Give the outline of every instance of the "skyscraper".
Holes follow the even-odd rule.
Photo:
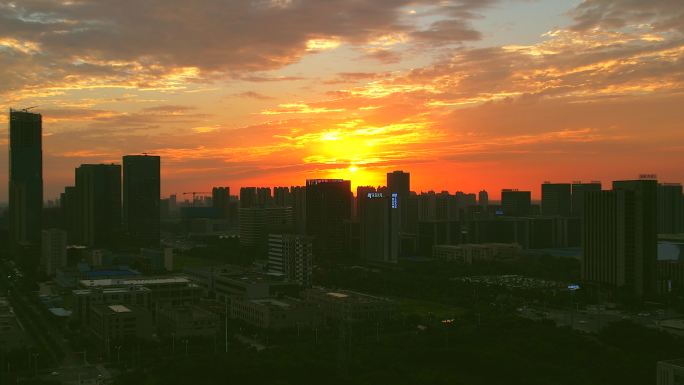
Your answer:
[[[410,173],[405,172],[398,170],[387,174],[387,187],[390,193],[397,193],[399,197],[408,197],[410,190]]]
[[[665,234],[671,234],[684,232],[684,214],[682,202],[683,198],[682,193],[682,184],[666,183],[658,185],[658,233]]]
[[[99,247],[110,247],[115,245],[120,234],[121,224],[121,166],[114,164],[84,164],[76,169],[76,186],[79,208],[78,212],[79,220],[78,228],[80,232],[79,241],[84,245]]]
[[[328,256],[337,257],[342,256],[344,248],[344,240],[345,222],[351,220],[352,202],[351,184],[349,180],[334,179],[309,179],[306,185],[306,226],[307,234],[315,237],[314,242],[314,251],[317,256]]]
[[[571,201],[571,215],[574,217],[580,217],[584,215],[584,193],[591,191],[601,191],[602,187],[601,183],[597,181],[588,183],[576,182],[572,182],[571,191],[572,196]]]
[[[571,212],[571,185],[568,183],[549,183],[547,182],[542,184],[541,190],[542,192],[542,214],[546,216],[570,216]]]
[[[126,232],[133,245],[140,247],[158,247],[160,240],[160,157],[145,155],[125,155],[123,159],[123,219]]]
[[[478,204],[482,207],[484,208],[488,207],[489,203],[489,199],[488,192],[484,190],[483,190],[478,193]]]
[[[212,192],[212,204],[215,211],[218,216],[222,219],[230,219],[230,187],[213,187]]]
[[[622,292],[634,298],[643,298],[655,290],[655,269],[657,256],[656,207],[657,184],[656,180],[613,181],[613,190],[587,192],[584,198],[582,279],[587,283],[612,292]]]
[[[501,201],[503,213],[506,216],[526,216],[531,214],[531,191],[519,191],[515,189],[503,189],[501,195]]]
[[[400,205],[402,202],[396,193],[386,194],[375,192],[368,192],[366,198],[363,214],[360,218],[361,242],[361,255],[363,259],[374,261],[395,263],[398,261],[400,238],[399,240],[400,220]]]
[[[39,246],[41,241],[43,196],[42,153],[42,115],[23,110],[10,110],[9,131],[9,222],[10,246],[29,245]]]

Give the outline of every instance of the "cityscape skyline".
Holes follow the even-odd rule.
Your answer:
[[[164,19],[166,3],[150,3],[150,12],[131,17],[123,8],[89,7],[86,2],[52,4],[48,2],[0,2],[4,27],[0,34],[0,59],[5,66],[0,75],[0,109],[36,106],[45,115],[45,197],[55,197],[79,164],[119,161],[122,154],[152,153],[162,157],[163,194],[191,190],[191,186],[232,184],[238,186],[303,184],[307,178],[345,178],[357,185],[380,185],[384,174],[395,169],[410,169],[415,190],[499,191],[503,188],[532,189],[535,198],[539,181],[609,180],[632,178],[641,173],[656,173],[665,181],[683,181],[680,121],[684,120],[682,105],[682,29],[675,21],[682,11],[673,1],[635,2],[614,0],[476,1],[389,1],[381,6],[373,3],[319,2],[308,0],[232,4],[176,5],[177,20]],[[6,179],[6,115],[0,116],[0,179]],[[246,26],[221,23],[228,15],[251,15]],[[104,41],[94,44],[83,33],[100,35]],[[15,76],[28,64],[33,77]],[[7,202],[7,189],[0,187],[0,201]],[[273,36],[266,27],[279,28],[278,39]],[[446,169],[453,177],[440,177]],[[150,36],[144,43],[136,36]]]

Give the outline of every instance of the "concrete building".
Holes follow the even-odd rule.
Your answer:
[[[658,234],[674,234],[684,232],[684,213],[683,204],[682,185],[674,183],[658,184],[658,195],[657,199],[658,211]]]
[[[114,246],[117,242],[121,227],[121,166],[114,164],[84,164],[77,168],[75,173],[77,196],[79,206],[78,215],[79,242],[84,245],[102,247]]]
[[[49,276],[54,276],[58,268],[66,267],[67,263],[67,232],[61,229],[54,229],[42,230],[41,255],[41,267],[44,273]]]
[[[118,347],[133,343],[137,340],[146,340],[151,339],[154,332],[151,312],[145,308],[128,305],[115,304],[113,305],[96,305],[91,307],[88,328],[92,336],[103,346],[104,350],[110,352]]]
[[[325,288],[319,287],[316,287],[305,290],[304,294],[304,298],[316,307],[325,319],[339,321],[370,320],[380,320],[390,318],[396,309],[396,304],[390,300],[361,293],[345,290],[331,291]]]
[[[531,203],[531,191],[520,191],[516,189],[503,189],[501,195],[501,202],[503,215],[508,216],[526,216],[530,215],[532,210]]]
[[[306,236],[293,234],[269,234],[268,268],[269,273],[283,275],[289,280],[305,287],[310,287],[312,283],[313,263],[313,243],[311,238]]]
[[[333,179],[308,179],[306,187],[306,230],[307,234],[314,237],[314,252],[319,257],[339,257],[343,255],[345,239],[345,222],[351,220],[352,204],[351,182],[347,180]]]
[[[255,249],[259,254],[266,255],[268,248],[268,234],[273,233],[292,233],[294,228],[293,217],[293,211],[291,207],[252,207],[248,208],[239,208],[240,226],[239,232],[240,236],[240,245]]]
[[[198,306],[182,306],[180,307],[162,308],[158,309],[156,316],[156,322],[161,336],[175,336],[176,338],[193,337],[211,337],[217,334],[220,323],[220,316]]]
[[[661,361],[657,363],[656,376],[656,385],[680,385],[684,384],[684,359],[674,359],[676,360]]]
[[[150,289],[150,306],[153,308],[168,307],[186,305],[197,303],[203,295],[203,291],[201,287],[193,283],[188,277],[177,275],[171,276],[142,276],[138,277],[115,279],[101,279],[81,280],[79,284],[81,288],[87,289],[106,288],[128,288],[138,286],[144,287]]]
[[[186,273],[193,283],[202,289],[207,296],[214,297],[221,302],[230,301],[231,296],[251,299],[256,299],[281,296],[298,296],[301,286],[295,282],[289,281],[283,276],[263,273],[237,266],[226,266],[222,268],[200,268],[186,269]]]
[[[143,155],[127,155],[123,157],[123,220],[124,228],[131,244],[140,247],[159,247],[160,237],[160,156]]]
[[[319,318],[315,308],[309,303],[300,299],[291,297],[284,297],[280,298],[267,298],[257,299],[235,298],[231,303],[230,310],[231,318],[240,320],[253,326],[263,329],[274,330],[291,329],[299,327],[309,328],[317,325]]]
[[[571,184],[567,183],[554,183],[546,182],[541,185],[542,199],[542,215],[547,216],[571,216],[571,211],[572,198],[571,191]]]
[[[389,195],[380,192],[368,192],[365,198],[364,208],[360,220],[361,243],[360,245],[362,258],[371,261],[394,263],[398,263],[400,241],[401,219],[401,205],[402,201],[397,192]]]
[[[657,231],[657,196],[657,182],[652,180],[613,181],[613,190],[586,193],[584,205],[582,279],[588,284],[612,292],[620,291],[635,298],[639,299],[654,293],[656,286]]]
[[[571,208],[571,212],[572,216],[577,217],[582,217],[584,214],[584,197],[587,192],[597,191],[601,191],[602,187],[601,182],[595,181],[587,183],[583,183],[578,181],[572,183],[571,188],[572,197]]]
[[[32,245],[38,249],[41,239],[43,198],[42,136],[42,115],[23,110],[16,110],[10,109],[9,124],[9,182],[8,191],[9,195],[8,218],[9,239],[11,248]]]
[[[432,257],[436,259],[458,262],[465,264],[472,264],[473,262],[490,261],[500,258],[512,258],[518,255],[522,250],[521,246],[517,244],[474,244],[452,245],[434,245]]]
[[[87,325],[90,315],[90,311],[93,306],[100,305],[110,305],[115,304],[132,305],[145,308],[149,310],[153,310],[151,298],[151,290],[143,286],[130,286],[126,287],[95,288],[91,289],[78,289],[72,291],[73,298],[72,311],[72,317],[77,320]]]

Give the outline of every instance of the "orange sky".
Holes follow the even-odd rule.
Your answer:
[[[542,181],[613,180],[656,172],[664,182],[684,182],[684,91],[684,4],[670,0],[535,0],[379,0],[360,2],[337,0],[259,0],[239,2],[166,0],[101,2],[95,1],[0,0],[0,104],[3,108],[35,106],[44,116],[45,191],[47,200],[73,182],[73,169],[82,163],[119,162],[123,154],[146,152],[162,156],[162,194],[186,191],[210,191],[211,186],[284,185],[303,185],[306,178],[335,177],[351,178],[354,185],[383,184],[385,172],[397,169],[411,171],[413,190],[488,191],[496,198],[501,188],[531,189],[536,197]],[[7,115],[0,116],[0,179],[7,180]],[[6,183],[0,191],[0,201],[6,201]]]

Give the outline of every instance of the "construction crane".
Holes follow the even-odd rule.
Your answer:
[[[194,207],[196,200],[196,195],[201,194],[211,194],[211,192],[200,192],[195,191],[191,192],[184,192],[181,194],[186,195],[192,194],[192,206]]]

